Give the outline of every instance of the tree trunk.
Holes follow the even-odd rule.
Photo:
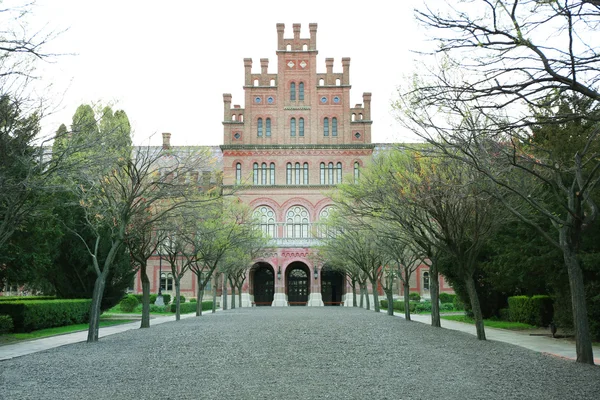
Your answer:
[[[216,312],[216,308],[217,290],[217,275],[216,272],[213,276],[212,295],[213,299],[212,306],[212,313],[214,313]]]
[[[391,288],[385,291],[386,293],[388,304],[387,311],[387,315],[393,316],[394,315],[393,302],[393,291]]]
[[[352,287],[353,303],[353,307],[358,307],[356,292],[356,281],[352,281]]]
[[[374,306],[373,304],[375,313],[376,312],[380,312],[380,304],[378,299],[377,282],[376,280],[375,282],[371,282],[373,288]]]
[[[149,328],[150,326],[149,319],[150,321],[150,283],[149,278],[147,274],[147,267],[144,263],[144,265],[140,265],[140,271],[142,286],[142,315],[141,324],[140,328]]]
[[[232,283],[231,288],[231,297],[232,295],[231,304],[231,308],[232,310],[236,308],[236,304],[235,291],[236,287]]]
[[[410,309],[410,283],[408,279],[403,280],[404,301],[404,309],[405,319],[407,320],[411,320]]]
[[[180,279],[177,273],[175,277],[174,276],[175,281],[175,285],[176,309],[176,321],[180,321]]]
[[[87,342],[89,343],[98,341],[99,329],[99,321],[101,310],[101,304],[103,296],[105,286],[106,278],[108,274],[108,267],[106,270],[98,276],[95,282],[90,313],[89,325],[88,332]]]
[[[360,300],[360,308],[363,308],[364,306],[364,287],[362,283],[360,282],[359,282]]]
[[[480,304],[476,290],[475,283],[473,277],[469,276],[470,277],[465,278],[465,282],[471,305],[474,316],[476,328],[477,336],[478,340],[486,340],[483,319]]]
[[[223,277],[222,296],[223,301],[222,308],[223,310],[227,310],[228,308],[228,301],[227,282],[227,274],[223,273]]]
[[[370,310],[370,300],[368,291],[368,287],[365,281],[364,286],[365,299],[366,305],[366,310]]]
[[[238,287],[238,305],[241,309],[242,307],[242,290],[243,284],[240,284]]]
[[[431,303],[432,307],[431,312],[431,325],[435,327],[441,327],[440,311],[439,300],[439,275],[436,261],[432,259],[432,263],[430,267],[430,287]]]
[[[196,316],[201,316],[202,314],[202,301],[204,294],[204,290],[203,286],[201,289],[199,286],[196,302],[197,300],[196,309]]]
[[[589,327],[585,295],[584,284],[581,268],[576,253],[569,248],[567,241],[562,239],[564,235],[561,229],[561,245],[563,245],[563,253],[564,261],[568,271],[573,317],[573,322],[575,330],[577,362],[590,364],[594,364],[593,352]]]

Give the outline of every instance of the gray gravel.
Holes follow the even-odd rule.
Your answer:
[[[294,307],[284,308],[265,307],[221,312],[213,315],[167,323],[143,330],[133,330],[103,338],[96,344],[80,343],[0,362],[0,399],[154,399],[413,399],[600,399],[600,368],[548,356],[500,342],[478,342],[474,336],[451,330],[435,329],[423,324],[358,309],[333,307],[319,308]]]

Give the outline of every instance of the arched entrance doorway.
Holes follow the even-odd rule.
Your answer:
[[[273,301],[275,281],[273,268],[268,263],[257,263],[254,267],[256,268],[253,275],[253,282],[254,302],[256,306],[271,306]]]
[[[321,288],[322,300],[325,306],[341,306],[342,298],[344,287],[344,276],[340,272],[324,266],[321,273]]]
[[[286,275],[288,302],[289,306],[303,306],[307,305],[310,285],[309,276],[310,276],[308,267],[303,262],[294,262],[287,267],[286,271]]]

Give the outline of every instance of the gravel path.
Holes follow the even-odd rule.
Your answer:
[[[154,398],[177,399],[531,399],[600,399],[600,368],[547,356],[501,342],[481,342],[469,334],[443,329],[435,329],[423,324],[358,309],[333,307],[319,308],[294,307],[280,308],[265,307],[221,312],[200,318],[189,318],[176,322],[165,323],[145,330],[133,330],[103,338],[96,344],[79,343],[0,362],[0,399],[150,399]]]

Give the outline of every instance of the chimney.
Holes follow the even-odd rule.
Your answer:
[[[167,150],[171,148],[170,143],[171,133],[162,133],[163,141],[162,149]]]

